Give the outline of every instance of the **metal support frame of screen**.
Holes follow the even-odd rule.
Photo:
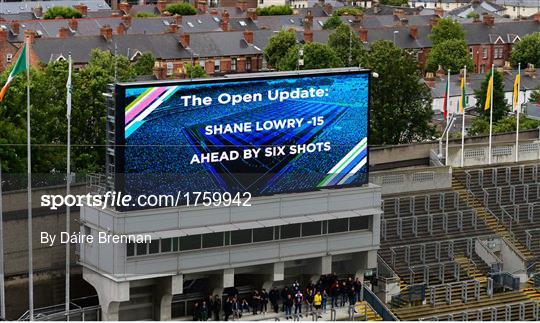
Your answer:
[[[334,69],[304,70],[305,71],[283,72],[251,73],[228,75],[224,77],[214,78],[206,78],[190,80],[182,80],[118,83],[115,86],[115,146],[114,150],[115,154],[114,163],[115,175],[124,174],[125,153],[124,150],[126,144],[125,137],[125,118],[124,109],[127,103],[125,99],[126,89],[136,87],[168,86],[173,85],[183,85],[208,84],[226,82],[234,82],[260,80],[266,80],[286,78],[299,78],[313,76],[326,76],[353,74],[368,74],[367,131],[367,136],[369,140],[370,132],[371,88],[371,71],[366,69],[356,68],[336,68]],[[124,180],[123,176],[115,176],[114,182],[116,191],[124,192]],[[345,184],[323,187],[326,189],[352,187],[356,187],[364,185],[366,183],[355,183],[351,184]],[[283,194],[316,191],[323,189],[314,187],[313,189],[282,192]],[[369,147],[367,153],[367,167],[369,167]],[[367,182],[369,178],[369,170],[366,175]],[[257,196],[263,196],[267,194],[261,194]]]

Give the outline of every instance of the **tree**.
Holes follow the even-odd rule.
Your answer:
[[[340,8],[334,9],[332,15],[335,16],[340,16],[347,15],[354,16],[362,12],[361,8],[347,7],[342,7]]]
[[[137,18],[142,18],[157,17],[157,15],[153,13],[149,12],[139,12],[134,16]]]
[[[336,53],[343,63],[348,66],[358,66],[365,56],[366,52],[363,45],[360,41],[356,34],[349,25],[343,24],[336,28],[335,32],[329,35],[328,44]],[[349,64],[349,57],[351,58]]]
[[[282,30],[271,37],[269,41],[267,46],[264,51],[264,55],[267,62],[271,67],[277,68],[278,62],[287,54],[288,50],[296,44],[296,36],[294,31],[288,31]]]
[[[493,123],[493,134],[500,133],[516,132],[516,115],[511,116],[507,116],[498,121]],[[489,118],[484,116],[481,117],[478,117],[473,120],[469,133],[472,135],[489,135]],[[540,125],[540,121],[536,120],[530,119],[520,114],[520,131],[535,129]]]
[[[531,34],[524,36],[521,41],[514,44],[511,54],[510,60],[513,66],[517,66],[520,62],[522,67],[526,67],[529,64],[533,64],[540,67],[540,32],[536,32]]]
[[[282,71],[301,69],[316,69],[329,68],[344,67],[343,63],[334,50],[327,45],[318,43],[311,43],[303,45],[296,45],[290,48],[286,56],[281,59],[278,64],[278,69]],[[300,56],[299,56],[301,49],[303,52],[303,65],[299,66],[298,64]]]
[[[257,15],[260,16],[270,16],[285,15],[289,15],[293,14],[293,11],[291,7],[287,5],[270,5],[272,6],[264,7],[258,7],[256,10]]]
[[[149,52],[145,52],[147,53],[142,54],[136,61],[133,67],[134,67],[135,73],[138,75],[151,75],[153,74],[153,70],[155,63],[155,58],[153,54]]]
[[[538,88],[536,88],[531,94],[529,100],[529,102],[536,103],[540,103],[540,87]]]
[[[192,69],[192,65],[188,63],[185,66],[186,77],[189,78],[200,78],[207,77],[207,75],[204,68],[200,65],[196,64]]]
[[[465,40],[465,34],[461,25],[456,21],[451,18],[443,18],[439,19],[437,25],[433,27],[430,35],[429,36],[434,46],[443,42],[446,40],[454,39],[461,40]]]
[[[493,123],[498,121],[507,115],[509,106],[506,101],[504,92],[503,75],[495,70],[493,85]],[[490,110],[485,110],[485,105],[488,85],[491,74],[491,71],[489,71],[481,85],[481,88],[475,90],[475,96],[477,100],[476,105],[476,109],[478,113],[489,119],[490,114]]]
[[[473,66],[473,62],[468,52],[468,47],[464,40],[452,39],[446,40],[433,46],[432,50],[428,53],[427,68],[430,71],[436,71],[439,65],[445,70],[450,69],[452,73],[457,73],[466,65],[469,70],[472,70]]]
[[[166,7],[166,11],[173,15],[177,14],[178,15],[182,16],[193,15],[197,14],[197,11],[191,4],[183,2],[181,3],[177,3],[171,4]]]
[[[406,0],[381,0],[380,3],[384,5],[395,6],[407,6],[408,8],[408,1]]]
[[[335,15],[332,15],[330,18],[325,21],[322,27],[324,29],[335,29],[339,26],[343,24],[343,23],[339,16]]]
[[[377,78],[372,78],[371,92],[372,102],[371,106],[370,127],[370,145],[399,144],[428,139],[432,139],[436,129],[430,124],[433,116],[431,92],[421,80],[421,73],[417,68],[416,63],[410,55],[396,46],[390,41],[377,41],[371,44],[371,50],[367,56],[365,65],[379,75]]]
[[[470,12],[465,16],[470,19],[473,18],[479,18],[479,13],[475,12],[476,11],[472,11]]]
[[[58,17],[67,18],[81,18],[82,16],[81,12],[71,7],[57,6],[53,6],[46,11],[43,17],[45,19],[54,19]]]

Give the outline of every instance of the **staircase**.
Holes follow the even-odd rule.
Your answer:
[[[383,320],[381,316],[376,313],[366,301],[360,301],[355,304],[355,310],[357,314],[366,315],[367,317],[366,321],[381,321]]]
[[[490,228],[500,236],[511,242],[526,259],[531,259],[534,257],[529,250],[523,244],[518,241],[514,241],[510,234],[504,226],[499,224],[496,218],[494,217],[486,211],[482,203],[475,197],[468,194],[466,188],[458,179],[454,178],[452,180],[452,187],[454,191],[458,192],[462,200],[466,201],[467,205],[476,211],[476,215],[480,218],[483,219],[487,226]]]

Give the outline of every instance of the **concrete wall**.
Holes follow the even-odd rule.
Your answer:
[[[483,143],[481,144],[474,144],[465,146],[464,166],[468,166],[487,165],[489,161],[489,147],[488,143]],[[515,141],[511,142],[494,142],[492,146],[492,164],[507,163],[511,163],[515,162],[516,154]],[[535,139],[531,140],[520,140],[519,161],[527,161],[540,159],[540,141]],[[449,165],[456,167],[461,166],[461,161],[462,151],[461,146],[449,146],[448,161]]]
[[[405,192],[409,192],[431,190],[445,190],[451,188],[452,184],[452,174],[451,167],[444,167],[430,167],[406,169],[393,171],[383,171],[370,173],[370,182],[377,185],[381,186],[383,195],[390,194],[395,194]]]
[[[152,255],[126,260],[126,244],[81,244],[81,263],[89,268],[111,275],[116,279],[134,279],[140,276],[158,273],[165,274],[173,272],[183,273],[235,267],[325,255],[377,249],[379,244],[381,189],[373,184],[365,187],[303,193],[256,198],[250,207],[216,207],[212,208],[190,207],[170,208],[124,212],[83,207],[81,214],[81,221],[86,227],[90,227],[94,236],[99,231],[121,234],[149,233],[156,238],[173,237],[185,235],[193,230],[210,226],[235,224],[246,229],[261,226],[258,221],[281,219],[289,223],[297,223],[302,221],[294,218],[309,215],[341,212],[346,216],[373,216],[372,224],[373,232],[369,230],[316,237],[276,241],[238,246],[223,247],[186,252]]]

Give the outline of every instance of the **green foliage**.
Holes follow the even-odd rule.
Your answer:
[[[256,10],[257,15],[260,16],[269,16],[286,15],[290,15],[294,12],[293,11],[291,7],[287,5],[270,5],[272,6],[264,7],[258,7]]]
[[[529,97],[529,102],[536,103],[540,103],[540,88],[536,88],[531,94],[530,99]]]
[[[462,26],[456,21],[451,18],[443,18],[438,20],[438,24],[432,28],[431,35],[430,33],[429,37],[432,41],[433,45],[434,46],[443,42],[446,40],[454,39],[459,40],[465,40],[465,35]]]
[[[137,75],[135,64],[131,64],[127,58],[123,56],[114,57],[110,52],[104,52],[96,49],[92,51],[90,63],[79,70],[72,71],[72,168],[74,172],[103,171],[105,157],[105,128],[106,112],[105,99],[102,93],[107,91],[107,85],[114,82],[114,71],[116,66],[118,81],[133,81]],[[66,85],[68,70],[66,61],[51,62],[42,68],[31,70],[31,89],[32,161],[32,171],[38,173],[65,172],[67,126],[66,119]],[[21,73],[13,81],[4,99],[0,104],[0,156],[4,172],[24,173],[26,169],[26,84],[25,73]],[[0,81],[3,85],[11,70],[6,70],[0,76]]]
[[[465,16],[470,19],[473,18],[479,18],[479,14],[477,12],[473,11],[470,12]]]
[[[269,41],[267,46],[264,51],[264,55],[266,60],[269,65],[275,68],[277,67],[279,61],[287,54],[288,50],[296,44],[296,37],[294,31],[288,31],[282,30],[271,37]]]
[[[384,5],[395,6],[407,6],[408,8],[408,1],[406,0],[381,0],[380,3]]]
[[[500,120],[507,115],[509,107],[506,101],[504,92],[503,75],[495,70],[493,88],[493,121],[496,122]],[[485,117],[489,118],[490,114],[490,110],[485,110],[485,104],[489,79],[491,75],[491,71],[489,71],[481,85],[481,88],[475,90],[475,96],[477,100],[476,105],[476,109],[479,114]]]
[[[333,10],[332,16],[336,16],[349,15],[354,16],[362,12],[363,11],[359,8],[347,7],[343,7]]]
[[[191,78],[200,78],[207,77],[207,75],[204,68],[200,65],[196,64],[193,68],[192,65],[188,63],[188,64],[185,65],[186,77]]]
[[[283,71],[301,69],[316,69],[329,68],[344,67],[343,63],[334,50],[327,45],[318,43],[311,43],[303,45],[296,45],[290,48],[285,57],[280,60],[278,64],[278,70]],[[301,48],[303,51],[303,57],[304,63],[302,66],[298,66],[299,54]]]
[[[139,12],[134,16],[137,18],[142,18],[157,17],[157,15],[153,13],[147,12]]]
[[[182,16],[193,15],[197,14],[197,11],[191,4],[183,2],[181,3],[177,3],[171,4],[166,7],[166,11],[174,15],[176,14]]]
[[[82,14],[77,10],[71,7],[57,6],[53,6],[46,11],[43,17],[45,19],[55,19],[56,17],[69,18],[81,18]]]
[[[153,75],[153,70],[155,63],[155,58],[153,54],[149,52],[145,52],[147,53],[142,54],[136,61],[133,66],[136,74],[139,75]]]
[[[336,28],[335,32],[329,35],[328,44],[336,53],[343,63],[348,66],[358,66],[363,59],[365,58],[366,52],[363,45],[360,41],[356,34],[349,25],[343,24]],[[351,58],[350,63],[349,62],[349,57]]]
[[[517,66],[520,62],[522,67],[526,67],[529,64],[533,64],[540,67],[540,32],[536,32],[531,34],[524,36],[521,41],[514,44],[511,54],[510,60],[513,66]]]
[[[325,21],[322,27],[324,29],[335,29],[339,26],[343,24],[342,20],[339,17],[339,16],[334,15]]]
[[[464,40],[453,39],[449,39],[435,45],[429,53],[427,63],[427,69],[430,71],[436,71],[439,65],[445,70],[450,69],[454,74],[457,73],[466,65],[469,70],[472,70],[473,66],[473,61],[468,52],[468,47]]]
[[[493,134],[501,133],[516,132],[516,115],[507,116],[498,121],[493,123]],[[489,117],[482,116],[484,117],[478,117],[473,120],[469,134],[472,135],[489,135]],[[540,126],[540,121],[536,120],[530,119],[520,114],[520,131],[535,129]]]
[[[433,138],[436,129],[430,124],[433,116],[431,91],[421,82],[421,73],[417,68],[416,63],[411,56],[401,49],[397,47],[390,41],[377,41],[371,44],[371,50],[366,57],[364,65],[378,74],[378,78],[372,78],[371,93],[372,99],[370,121],[370,145],[376,145],[397,144],[414,142]]]

